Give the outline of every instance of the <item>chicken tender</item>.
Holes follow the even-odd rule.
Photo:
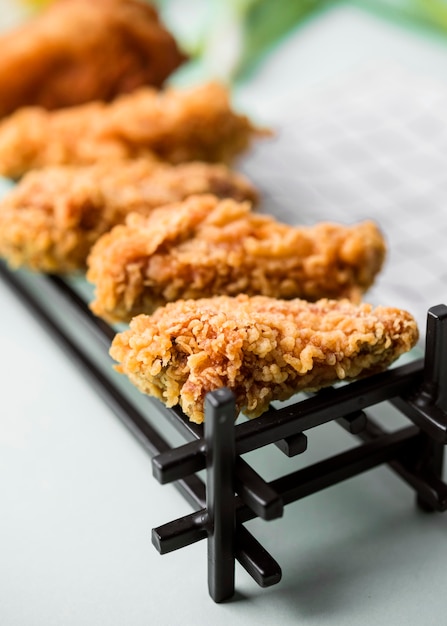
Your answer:
[[[255,128],[247,117],[237,113],[231,108],[228,90],[220,83],[210,83],[185,89],[168,88],[162,91],[143,86],[129,94],[121,95],[110,103],[96,102],[54,111],[47,111],[40,107],[26,107],[0,122],[0,175],[16,179],[32,169],[61,164],[82,165],[91,164],[101,160],[119,160],[141,157],[152,154],[165,161],[178,163],[195,160],[227,163],[248,147],[255,136],[265,134],[262,130]]]
[[[0,37],[0,117],[8,115],[20,107],[36,105],[51,109],[77,105],[93,100],[110,100],[120,93],[129,92],[143,85],[161,86],[165,80],[185,59],[173,37],[159,21],[156,10],[146,2],[137,0],[60,0],[52,4],[35,18]]]
[[[0,201],[0,255],[7,259],[12,268],[24,265],[33,270],[45,272],[64,273],[85,269],[87,256],[92,246],[99,237],[115,225],[125,220],[125,216],[132,211],[147,215],[156,207],[184,199],[192,194],[210,193],[220,196],[255,202],[257,197],[254,187],[242,176],[230,170],[224,165],[195,162],[175,166],[143,159],[133,161],[126,161],[119,165],[106,162],[84,167],[56,166],[30,172]]]
[[[263,295],[287,299],[296,298],[315,300],[323,297],[359,299],[361,294],[370,287],[384,260],[385,244],[381,233],[372,221],[351,226],[323,223],[308,227],[294,227],[278,222],[273,217],[250,212],[250,203],[204,195],[191,197],[176,205],[157,209],[148,217],[130,213],[125,223],[114,228],[97,241],[87,261],[87,279],[96,285],[96,296],[90,307],[98,315],[110,321],[126,321],[140,313],[151,313],[159,306],[178,299],[194,299],[216,295]]]
[[[374,309],[368,304],[355,305],[346,300],[338,301],[323,299],[313,304],[300,300],[283,301],[261,296],[250,297],[242,295],[234,298],[226,296],[197,300],[177,301],[157,310],[152,316],[140,315],[133,319],[128,330],[116,334],[109,353],[120,364],[115,367],[143,392],[159,399],[169,407],[179,404],[191,421],[201,423],[204,419],[204,401],[206,393],[226,386],[235,394],[237,408],[249,417],[256,417],[262,414],[273,400],[285,400],[300,391],[314,391],[342,380],[348,381],[383,371],[402,354],[411,349],[418,340],[417,324],[409,313],[395,308],[378,307]]]

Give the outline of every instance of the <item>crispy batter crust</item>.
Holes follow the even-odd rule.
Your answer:
[[[385,246],[382,236],[373,222],[366,222],[352,226],[323,223],[310,227],[292,227],[276,221],[273,217],[251,213],[249,204],[204,195],[191,197],[174,206],[155,210],[149,217],[131,214],[124,225],[117,226],[99,239],[89,254],[87,279],[96,285],[96,298],[91,307],[96,314],[112,321],[125,321],[140,313],[148,313],[170,301],[219,295],[256,294],[288,299],[300,297],[311,301],[323,297],[359,299],[361,293],[370,287],[384,260]]]
[[[147,87],[142,87],[129,94],[121,95],[110,103],[96,102],[54,111],[47,111],[39,107],[29,107],[21,109],[0,123],[0,175],[16,179],[31,169],[60,164],[84,165],[94,163],[100,160],[121,160],[154,154],[161,159],[173,163],[177,163],[195,160],[227,163],[238,154],[247,148],[254,137],[265,132],[255,128],[247,117],[236,113],[231,107],[228,90],[218,83],[209,83],[187,89],[168,88],[160,91]]]
[[[378,307],[374,309],[368,304],[355,305],[348,301],[321,300],[313,304],[301,300],[283,301],[260,296],[252,297],[241,295],[235,298],[223,296],[207,299],[174,302],[157,310],[152,316],[140,315],[133,319],[128,330],[117,334],[109,352],[118,363],[117,370],[125,375],[143,392],[156,397],[170,407],[179,404],[192,421],[200,423],[204,420],[203,408],[206,392],[227,386],[235,395],[238,409],[250,417],[260,416],[272,400],[285,400],[299,391],[319,389],[342,380],[352,380],[382,371],[401,355],[411,349],[417,341],[418,331],[415,320],[407,312],[394,308]]]
[[[216,195],[255,201],[257,197],[255,189],[244,177],[230,170],[225,165],[195,162],[175,166],[148,160],[142,159],[116,165],[107,162],[85,167],[55,166],[28,173],[0,203],[0,255],[6,258],[13,267],[24,265],[36,271],[63,273],[85,268],[87,255],[95,241],[113,226],[123,221],[131,211],[147,215],[156,207],[181,200],[192,194],[212,193]]]
[[[159,21],[156,10],[147,2],[135,0],[60,0],[53,3],[32,20],[0,37],[0,117],[8,115],[20,107],[34,105],[50,109],[72,106],[94,100],[110,100],[120,93],[129,92],[142,85],[161,86],[165,80],[185,59],[173,37]]]

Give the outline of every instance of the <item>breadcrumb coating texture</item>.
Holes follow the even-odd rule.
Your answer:
[[[87,256],[92,246],[100,236],[125,219],[126,215],[132,212],[148,215],[154,208],[183,199],[192,194],[212,193],[216,195],[256,201],[258,197],[253,186],[242,176],[232,171],[226,165],[195,162],[175,166],[146,159],[117,163],[103,162],[89,166],[53,166],[30,172],[0,201],[0,253],[14,268],[23,265],[35,271],[59,273],[66,273],[85,269]]]
[[[350,226],[322,222],[310,227],[294,227],[278,222],[273,217],[250,212],[250,204],[204,195],[190,197],[174,206],[157,209],[149,217],[133,214],[129,215],[125,224],[117,226],[98,240],[88,258],[87,279],[95,285],[95,298],[90,307],[96,314],[110,321],[126,321],[140,313],[152,313],[157,307],[178,299],[194,299],[216,295],[235,295],[242,293],[289,299],[297,297],[315,301],[321,297],[358,299],[370,287],[381,267],[385,256],[385,242],[377,226],[370,221]]]
[[[116,334],[109,353],[120,364],[115,367],[143,392],[159,399],[169,407],[179,405],[192,422],[201,423],[204,418],[204,401],[206,393],[227,386],[235,395],[237,407],[249,417],[256,417],[262,414],[273,400],[285,400],[300,391],[314,391],[342,380],[348,381],[383,371],[402,354],[410,350],[418,340],[417,323],[409,313],[395,308],[377,307],[364,303],[356,305],[346,300],[338,301],[323,299],[313,303],[301,300],[283,301],[267,297],[241,295],[233,298],[225,296],[196,300],[181,300],[159,309],[152,315],[139,315],[131,321],[129,329]]]
[[[69,164],[78,165],[92,164],[100,160],[120,160],[151,155],[172,163],[179,163],[193,160],[228,163],[237,155],[248,148],[255,136],[266,133],[255,128],[249,118],[232,110],[228,90],[220,83],[210,83],[185,89],[167,88],[161,92],[145,86],[118,97],[110,103],[95,102],[49,112],[41,107],[27,107],[20,109],[0,123],[0,175],[15,179],[19,178],[29,170],[51,165]]]

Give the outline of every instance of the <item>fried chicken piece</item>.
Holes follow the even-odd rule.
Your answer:
[[[232,197],[238,200],[248,199],[254,203],[258,197],[254,188],[243,176],[231,171],[226,165],[197,162],[182,164],[176,166],[142,159],[133,161],[127,161],[119,165],[106,162],[84,167],[56,166],[30,172],[0,201],[0,255],[7,259],[12,268],[24,265],[33,270],[56,273],[66,273],[85,268],[87,256],[92,246],[100,236],[115,225],[124,221],[127,214],[135,212],[147,215],[156,207],[184,199],[192,194],[212,193],[217,196]]]
[[[110,103],[96,102],[54,111],[47,111],[39,107],[23,108],[0,123],[0,175],[15,179],[20,177],[29,170],[57,164],[86,165],[102,160],[121,160],[153,154],[162,160],[174,163],[196,160],[227,163],[238,154],[247,148],[254,137],[265,132],[255,128],[246,116],[238,114],[231,108],[228,90],[217,82],[184,89],[167,88],[163,92],[144,86],[129,94],[121,95]]]
[[[130,213],[125,223],[114,228],[100,238],[92,249],[87,262],[87,279],[96,285],[96,298],[90,307],[96,314],[110,321],[126,321],[140,313],[152,313],[157,307],[178,299],[194,299],[216,295],[235,295],[242,293],[290,299],[298,297],[313,301],[324,297],[357,299],[370,286],[381,267],[385,254],[384,240],[376,225],[369,221],[352,226],[324,223],[309,227],[293,227],[276,221],[273,217],[250,212],[250,204],[205,195],[193,196],[173,206],[157,209],[148,217]]]
[[[346,300],[338,301],[323,299],[313,304],[298,299],[286,301],[260,296],[250,297],[242,295],[233,298],[226,296],[197,300],[177,301],[157,310],[152,316],[140,315],[132,319],[129,330],[116,334],[109,353],[120,364],[115,367],[143,392],[159,399],[169,407],[179,404],[191,421],[201,423],[204,418],[204,401],[206,393],[226,386],[235,394],[237,408],[249,417],[257,417],[265,411],[272,400],[285,400],[300,391],[314,391],[342,380],[348,381],[383,371],[402,354],[408,351],[416,344],[418,337],[417,323],[409,313],[395,308],[379,307],[374,309],[368,304],[355,305]]]
[[[120,93],[129,92],[143,85],[161,86],[165,80],[185,59],[173,37],[159,21],[156,10],[146,2],[135,0],[60,0],[53,3],[35,18],[0,37],[0,117],[8,115],[20,107],[34,105],[52,109],[81,104],[93,100],[110,100]]]

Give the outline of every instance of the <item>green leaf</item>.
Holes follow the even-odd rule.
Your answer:
[[[295,27],[314,10],[329,3],[324,0],[257,0],[250,2],[244,2],[247,6],[243,24],[244,34],[244,45],[242,57],[239,66],[239,73],[247,71],[278,41]]]

